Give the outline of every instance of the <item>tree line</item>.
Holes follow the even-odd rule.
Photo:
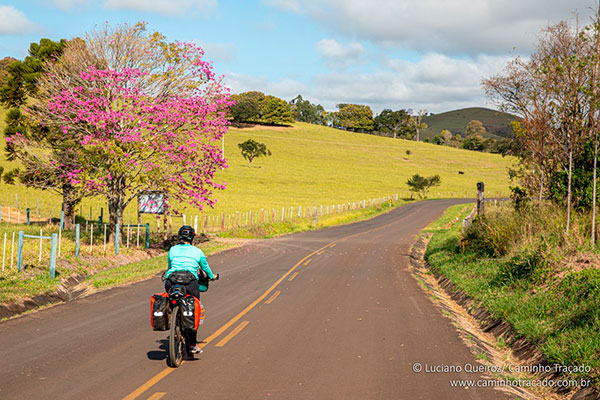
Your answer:
[[[536,196],[540,204],[546,197],[566,207],[566,233],[569,234],[571,214],[573,209],[583,212],[591,212],[591,240],[595,243],[596,235],[598,132],[600,125],[600,18],[586,26],[572,26],[564,21],[546,28],[541,33],[535,52],[528,58],[517,57],[507,64],[503,72],[484,80],[482,85],[490,98],[494,99],[502,109],[519,115],[522,119],[514,123],[515,139],[519,146],[520,168],[514,170],[513,175],[520,180],[521,188],[515,188],[515,192],[528,196]]]

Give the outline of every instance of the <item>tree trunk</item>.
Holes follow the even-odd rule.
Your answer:
[[[542,204],[543,197],[544,179],[544,170],[542,166],[540,166],[540,187],[538,199],[540,207]]]
[[[573,150],[571,147],[569,150],[569,158],[568,177],[567,200],[567,212],[566,231],[567,236],[569,233],[570,224],[571,208],[571,192],[572,172]]]
[[[116,243],[116,225],[119,224],[119,229],[121,232],[119,232],[119,243],[122,243],[122,239],[123,221],[123,217],[124,203],[123,198],[117,195],[118,196],[108,197],[109,220],[110,242],[114,244]]]
[[[593,187],[592,210],[592,217],[591,240],[593,246],[595,243],[596,229],[595,224],[596,226],[596,206],[597,186],[596,182],[597,172],[598,145],[598,131],[599,130],[595,129],[594,142],[594,154],[593,177]]]
[[[62,205],[62,210],[64,213],[64,228],[69,230],[73,229],[74,225],[75,209],[77,205],[81,200],[81,197],[75,195],[75,190],[72,186],[67,184],[63,184],[62,189],[63,198]]]

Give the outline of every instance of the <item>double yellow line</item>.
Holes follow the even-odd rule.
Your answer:
[[[306,260],[312,256],[322,251],[333,244],[333,241],[306,256],[297,263],[289,270],[269,288],[254,301],[238,314],[222,326],[197,346],[203,348],[218,337],[250,311],[263,300],[285,279],[291,274]],[[140,386],[124,398],[122,400],[133,400],[137,398],[146,391],[175,370],[174,368],[166,368]],[[247,324],[240,324],[241,328],[237,333],[247,325]],[[227,342],[220,341],[223,345]],[[231,337],[235,336],[232,331]]]

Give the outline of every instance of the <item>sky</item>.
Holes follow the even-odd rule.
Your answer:
[[[464,107],[493,107],[481,89],[481,79],[501,72],[506,63],[517,56],[526,56],[534,52],[540,29],[562,20],[589,24],[595,3],[588,0],[307,0],[40,0],[0,1],[0,57],[11,56],[20,59],[25,58],[30,43],[46,37],[54,40],[79,36],[106,23],[115,24],[147,21],[149,29],[161,32],[174,41],[197,42],[205,51],[205,57],[214,62],[214,70],[234,93],[256,90],[288,100],[299,95],[332,111],[338,103],[368,104],[377,113],[386,108],[421,110],[438,113]]]

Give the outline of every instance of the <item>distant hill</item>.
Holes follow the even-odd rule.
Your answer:
[[[512,129],[509,123],[520,118],[513,115],[498,111],[485,108],[475,107],[455,110],[423,117],[423,120],[429,127],[421,133],[421,138],[432,138],[440,133],[444,129],[448,129],[454,134],[460,133],[464,138],[467,124],[473,120],[478,120],[482,122],[485,127],[487,132],[485,136],[497,139],[512,136]]]

